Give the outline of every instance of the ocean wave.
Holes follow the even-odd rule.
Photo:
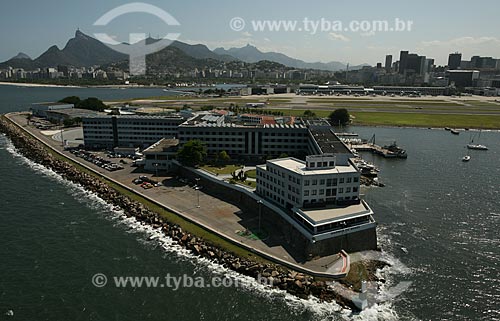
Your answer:
[[[254,278],[242,275],[208,259],[196,256],[167,236],[160,230],[137,220],[133,217],[127,217],[123,209],[119,209],[100,198],[97,194],[90,192],[80,185],[67,180],[52,170],[28,159],[19,152],[9,139],[6,139],[3,147],[14,157],[37,173],[41,174],[67,187],[70,194],[78,201],[83,203],[91,209],[101,213],[107,218],[113,221],[118,225],[126,226],[129,232],[141,235],[139,239],[143,244],[155,244],[166,253],[173,254],[183,261],[196,262],[195,269],[203,269],[211,273],[232,279],[240,284],[244,290],[273,301],[277,300],[284,303],[289,309],[298,314],[308,310],[319,320],[354,320],[358,321],[373,320],[398,320],[397,314],[391,302],[386,302],[372,306],[359,313],[343,308],[335,302],[322,302],[314,297],[304,300],[278,289],[274,289],[257,282]],[[405,270],[397,259],[387,254],[383,254],[385,259],[396,268],[390,269],[392,273]]]

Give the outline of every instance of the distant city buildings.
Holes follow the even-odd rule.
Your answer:
[[[467,87],[476,87],[480,76],[480,72],[476,70],[448,70],[447,72],[449,81],[451,85],[462,88]]]
[[[260,95],[286,93],[292,92],[289,84],[296,83],[315,83],[326,79],[340,80],[348,86],[362,85],[367,86],[426,87],[443,87],[454,86],[463,91],[491,95],[498,95],[500,91],[498,84],[500,77],[500,59],[482,56],[474,56],[469,60],[464,60],[460,52],[451,53],[448,58],[448,66],[435,66],[435,59],[404,50],[399,53],[399,60],[394,61],[392,54],[385,55],[385,62],[379,62],[374,66],[365,66],[360,69],[334,72],[325,70],[297,69],[266,61],[254,63],[236,62],[222,62],[215,66],[180,67],[175,64],[156,66],[148,72],[155,79],[173,80],[175,82],[197,81],[231,79],[235,82],[272,83],[283,83],[288,85],[254,85],[233,90],[227,95]],[[129,83],[130,75],[115,65],[106,67],[97,66],[89,67],[75,67],[63,65],[59,65],[55,67],[39,68],[32,70],[8,67],[0,70],[0,80],[28,81],[65,79],[70,80],[89,80],[97,83],[110,81],[115,82]],[[446,72],[457,70],[479,71],[479,75],[468,72],[460,73]],[[301,92],[307,92],[306,88],[301,88]],[[457,92],[451,89],[447,92]],[[350,91],[355,94],[356,89]]]

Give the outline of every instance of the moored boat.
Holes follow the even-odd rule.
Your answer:
[[[488,150],[488,147],[484,146],[486,145],[476,144],[468,144],[467,147],[468,149],[479,150]]]
[[[480,144],[474,144],[474,136],[471,136],[471,140],[470,142],[467,146],[468,149],[477,150],[488,150],[488,147],[484,145]],[[478,140],[481,138],[481,132],[480,130]]]
[[[383,152],[383,156],[387,158],[396,158],[394,157],[406,159],[408,156],[406,150],[403,149],[398,146],[396,142],[393,142],[393,144],[386,146],[382,147],[387,150],[384,154]]]

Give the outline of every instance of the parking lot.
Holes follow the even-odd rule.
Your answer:
[[[119,170],[123,170],[124,168],[123,166],[110,160],[104,158],[100,156],[96,153],[89,152],[81,149],[76,148],[68,149],[68,151],[77,157],[81,158],[93,164],[110,172],[113,172]],[[123,164],[127,162],[123,160],[119,160]]]

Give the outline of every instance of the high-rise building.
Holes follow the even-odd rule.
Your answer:
[[[423,75],[425,72],[426,61],[426,57],[424,56],[420,56],[416,54],[409,54],[406,58],[406,67],[405,65],[404,73]]]
[[[398,70],[400,74],[404,74],[406,70],[407,65],[407,61],[409,53],[408,51],[401,51],[400,54],[399,66],[399,70]]]
[[[470,67],[473,68],[480,68],[484,69],[495,68],[496,66],[496,60],[491,57],[486,57],[474,56],[471,58]]]
[[[386,55],[385,64],[385,68],[387,72],[390,72],[392,67],[392,55]]]
[[[429,73],[432,72],[435,62],[435,60],[431,58],[427,58],[425,63],[426,65],[424,69],[424,73],[425,72]]]
[[[456,52],[449,55],[448,64],[448,66],[450,70],[454,70],[459,69],[461,65],[462,55],[461,53]]]

